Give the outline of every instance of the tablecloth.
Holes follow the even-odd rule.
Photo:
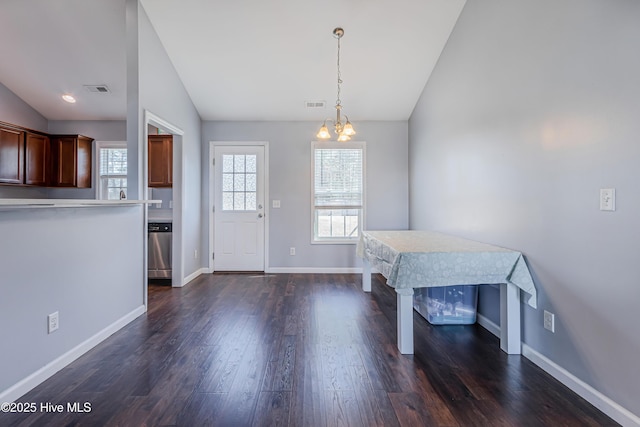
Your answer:
[[[537,307],[536,289],[529,270],[521,253],[517,251],[431,231],[404,230],[392,231],[368,231],[362,232],[356,249],[358,257],[365,258],[386,278],[389,286],[398,289],[476,284],[494,284],[511,283],[525,292],[523,299],[532,309]]]

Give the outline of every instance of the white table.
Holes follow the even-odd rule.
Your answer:
[[[509,354],[521,354],[520,290],[524,290],[525,302],[536,309],[536,290],[528,268],[520,252],[430,231],[401,230],[397,231],[367,231],[362,233],[356,251],[363,260],[363,291],[371,292],[371,268],[374,267],[387,278],[387,284],[397,290],[397,320],[398,348],[402,354],[413,354],[413,300],[414,288],[480,284],[500,284],[500,301],[501,309],[500,322],[501,332],[500,341],[502,350]]]

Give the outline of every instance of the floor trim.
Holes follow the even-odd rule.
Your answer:
[[[624,426],[640,426],[640,418],[591,386],[581,380],[545,356],[523,343],[522,348],[522,355],[545,371],[614,420]]]
[[[86,340],[36,371],[12,386],[0,393],[0,402],[11,402],[15,401],[28,392],[45,381],[59,371],[68,365],[100,343],[135,319],[146,312],[146,307],[142,305],[124,316]]]
[[[206,273],[210,273],[208,268],[200,268],[194,272],[184,278],[183,281],[182,286],[186,285],[187,284],[201,275]]]
[[[309,267],[271,267],[266,270],[267,273],[272,273],[276,274],[280,273],[297,274],[362,274],[362,268],[333,268],[329,267],[325,268]]]
[[[569,372],[565,369],[524,343],[522,343],[522,355],[594,406],[617,422],[624,426],[632,427],[630,426],[640,427],[640,418],[608,397]],[[500,327],[487,318],[478,314],[477,317],[477,323],[499,338],[500,336]]]
[[[483,327],[497,337],[500,338],[500,326],[496,324],[490,320],[486,317],[479,314],[477,314],[476,319],[477,317],[477,322],[479,325]]]

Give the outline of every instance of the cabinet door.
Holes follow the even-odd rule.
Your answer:
[[[56,186],[67,187],[90,188],[92,184],[91,180],[92,174],[92,139],[81,135],[66,135],[64,136],[52,136],[52,141],[51,145],[52,155],[53,174],[52,185]]]
[[[48,136],[27,133],[25,145],[25,184],[32,185],[44,186],[48,185],[49,146],[50,144]]]
[[[7,183],[22,184],[24,177],[24,132],[14,130],[10,129],[0,128],[0,183]]]
[[[53,144],[53,150],[55,154],[54,159],[54,168],[55,174],[53,184],[57,186],[70,187],[75,187],[77,183],[76,179],[77,169],[77,138],[71,137],[55,137]]]
[[[172,135],[153,135],[148,137],[148,187],[172,187]]]
[[[79,188],[90,188],[92,184],[91,180],[92,172],[92,139],[80,135],[77,142],[76,185]]]

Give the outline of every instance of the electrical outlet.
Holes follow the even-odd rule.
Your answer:
[[[296,255],[296,248],[294,247],[290,247],[290,255],[292,256]]]
[[[544,328],[548,330],[553,333],[555,333],[555,315],[552,313],[545,310],[544,313]]]
[[[59,327],[59,312],[55,311],[57,312],[52,313],[47,316],[48,322],[48,334],[50,334],[57,330]]]
[[[615,188],[608,188],[606,189],[600,189],[600,211],[615,211]]]

